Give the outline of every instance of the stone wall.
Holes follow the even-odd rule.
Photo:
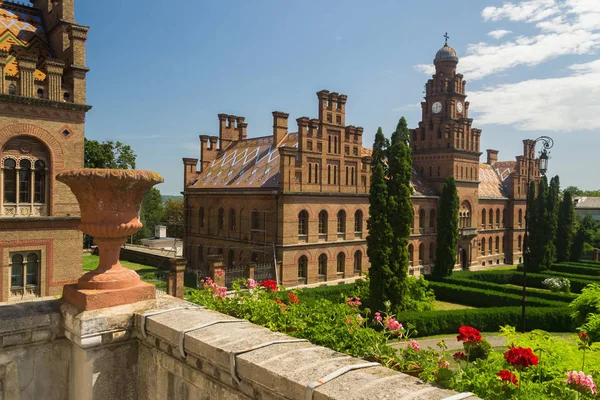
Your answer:
[[[388,399],[393,392],[393,399],[430,400],[448,399],[457,393],[424,383],[416,378],[300,340],[164,295],[156,300],[80,313],[70,305],[57,300],[0,307],[0,399],[7,400],[47,399],[52,400],[123,400],[286,399]],[[476,399],[472,395],[466,394],[454,399]],[[344,369],[338,377],[325,378]]]

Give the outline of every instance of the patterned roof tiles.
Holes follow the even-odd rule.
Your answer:
[[[479,177],[480,181],[479,188],[479,198],[504,198],[508,197],[504,186],[499,174],[491,165],[483,163],[479,163]]]
[[[493,167],[495,168],[498,173],[502,182],[504,182],[509,176],[512,172],[516,170],[517,162],[515,161],[499,161],[495,163],[494,163]]]

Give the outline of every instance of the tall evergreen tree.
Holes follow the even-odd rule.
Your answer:
[[[380,127],[375,136],[372,155],[370,191],[369,198],[370,203],[369,212],[367,244],[367,252],[371,265],[369,270],[370,296],[370,308],[375,311],[385,309],[384,303],[388,298],[388,277],[393,275],[390,265],[391,265],[393,232],[388,217],[389,201],[388,184],[386,179],[385,146],[386,140]]]
[[[586,230],[582,223],[578,223],[576,231],[574,235],[573,242],[570,251],[570,260],[575,262],[580,260],[583,254],[586,237]]]
[[[548,270],[555,259],[556,249],[555,244],[558,226],[558,213],[560,201],[559,199],[560,189],[559,177],[556,176],[551,179],[547,194],[546,205],[543,215],[544,227],[544,244],[541,265],[541,270]]]
[[[388,169],[388,190],[389,196],[388,217],[393,233],[392,245],[391,249],[392,255],[390,262],[390,268],[393,275],[389,277],[388,288],[388,296],[394,310],[402,307],[403,300],[407,294],[407,282],[409,261],[408,246],[408,239],[410,235],[414,217],[413,205],[411,200],[412,190],[410,183],[412,176],[412,163],[411,150],[409,146],[409,132],[406,119],[402,117],[399,121],[396,129],[391,138],[390,145],[387,151]]]
[[[560,205],[558,217],[558,226],[556,243],[557,257],[557,261],[562,262],[569,261],[570,259],[571,247],[573,243],[574,229],[575,218],[573,201],[571,192],[565,191]]]
[[[526,221],[527,225],[527,233],[524,238],[523,246],[524,256],[524,263],[527,270],[532,271],[536,270],[534,266],[537,260],[532,256],[532,251],[537,248],[537,243],[539,240],[539,229],[537,208],[536,189],[536,185],[534,181],[531,181],[529,187],[527,197]]]
[[[440,201],[438,224],[438,230],[436,252],[436,259],[433,274],[440,276],[450,276],[456,262],[456,248],[458,237],[458,222],[459,200],[456,187],[456,183],[453,177],[449,177],[445,182]]]

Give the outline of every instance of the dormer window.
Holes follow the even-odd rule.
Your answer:
[[[16,85],[12,84],[10,84],[9,87],[9,95],[15,95],[17,94],[17,90]]]

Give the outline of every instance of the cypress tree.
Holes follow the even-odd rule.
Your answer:
[[[543,211],[544,231],[543,230],[544,243],[541,264],[541,270],[548,270],[555,258],[556,249],[555,244],[558,226],[559,195],[560,191],[559,178],[560,177],[556,176],[551,179],[546,198],[546,206]]]
[[[572,196],[569,191],[565,191],[560,205],[558,217],[558,226],[556,243],[557,257],[557,262],[564,262],[570,260],[571,247],[573,243],[575,215],[574,214],[574,208]]]
[[[528,271],[535,271],[534,266],[536,261],[534,256],[532,255],[532,251],[536,248],[539,237],[539,228],[537,211],[536,188],[535,182],[531,181],[527,195],[527,203],[526,218],[528,231],[524,238],[523,246],[524,256],[524,262],[525,266]]]
[[[392,228],[393,236],[391,249],[392,255],[390,262],[390,267],[392,274],[389,278],[388,287],[388,297],[392,304],[392,310],[401,309],[403,301],[407,293],[407,282],[409,261],[408,246],[408,239],[411,233],[414,214],[411,196],[413,191],[410,183],[412,176],[412,163],[411,150],[409,146],[409,132],[406,119],[402,117],[399,121],[396,129],[391,138],[390,145],[387,152],[388,168],[388,188],[389,196],[388,219]]]
[[[550,228],[550,222],[548,221],[550,202],[548,183],[547,178],[543,176],[538,186],[537,196],[534,201],[529,204],[534,204],[534,210],[531,210],[531,216],[535,215],[534,221],[529,221],[530,240],[529,245],[529,255],[530,265],[527,269],[532,272],[538,272],[550,266],[545,264],[548,262],[548,253],[549,249],[548,242],[553,240],[548,231]]]
[[[370,298],[370,306],[373,311],[385,310],[384,303],[388,299],[387,292],[388,277],[392,275],[390,265],[393,235],[392,228],[388,220],[389,199],[388,184],[386,180],[385,148],[385,138],[380,127],[376,133],[373,147],[371,176],[369,200],[370,200],[367,243],[367,252],[371,265],[369,270]]]
[[[570,256],[569,260],[575,262],[580,261],[584,250],[584,246],[586,237],[586,232],[585,228],[583,224],[579,223],[575,234],[574,235],[573,242],[570,251]]]
[[[453,177],[449,177],[445,182],[441,196],[438,221],[438,230],[436,252],[436,260],[433,273],[439,276],[450,276],[456,262],[456,248],[458,237],[458,222],[459,200],[456,187],[456,183]]]

